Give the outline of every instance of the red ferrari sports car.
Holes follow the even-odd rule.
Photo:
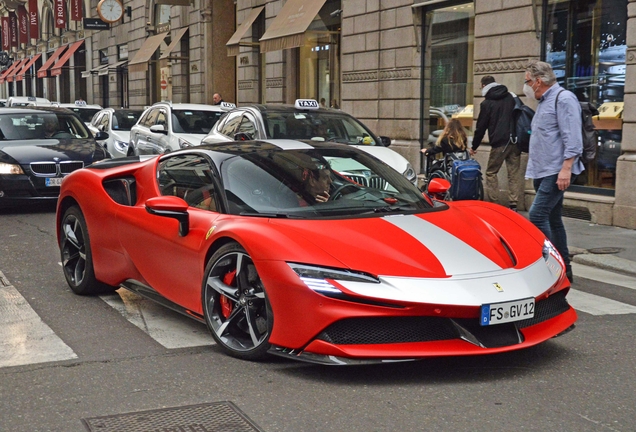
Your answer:
[[[65,278],[75,294],[93,294],[123,287],[207,324],[215,341],[231,356],[257,361],[272,353],[294,359],[335,365],[415,359],[433,356],[486,354],[520,349],[537,344],[572,329],[577,315],[565,299],[570,287],[561,257],[546,237],[525,218],[501,206],[479,201],[444,202],[429,198],[397,172],[369,154],[348,146],[326,142],[271,140],[199,146],[161,156],[125,158],[100,162],[70,174],[63,182],[57,210],[58,239]]]

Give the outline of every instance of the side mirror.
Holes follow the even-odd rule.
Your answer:
[[[109,134],[105,132],[101,131],[100,131],[95,134],[95,138],[97,141],[101,141],[106,140],[109,138]]]
[[[380,142],[381,142],[383,146],[388,147],[391,145],[391,138],[390,138],[386,136],[379,136]]]
[[[188,204],[181,198],[174,196],[163,196],[147,199],[145,206],[147,212],[153,215],[164,217],[173,218],[179,221],[179,234],[182,238],[187,235],[189,231],[189,223]]]
[[[450,182],[444,179],[440,178],[433,178],[429,183],[427,188],[428,194],[432,196],[437,199],[443,199],[443,195],[449,190],[451,186]]]
[[[241,132],[234,134],[234,140],[237,141],[247,141],[252,139],[248,134]]]
[[[161,133],[165,135],[167,135],[167,130],[166,130],[164,125],[160,124],[155,124],[157,125],[152,125],[149,129],[151,132],[156,133]]]

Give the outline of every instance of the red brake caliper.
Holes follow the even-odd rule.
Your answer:
[[[221,312],[224,318],[228,318],[233,310],[233,304],[231,300],[224,295],[220,295]],[[223,278],[223,283],[229,286],[234,286],[236,278],[236,270],[226,273]]]

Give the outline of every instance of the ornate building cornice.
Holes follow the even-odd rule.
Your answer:
[[[474,67],[475,74],[501,72],[524,72],[527,64],[532,58],[518,58],[520,59],[499,60],[480,62],[475,62]]]

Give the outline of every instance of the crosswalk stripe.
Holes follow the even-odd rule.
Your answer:
[[[205,325],[168,309],[121,287],[115,294],[100,296],[104,301],[116,310],[130,322],[145,332],[156,341],[168,349],[192,347],[197,346],[213,345],[214,341]]]
[[[575,310],[585,312],[594,315],[606,315],[627,314],[636,313],[636,306],[634,306],[596,295],[572,289],[568,294],[567,298],[569,303]]]
[[[575,278],[579,276],[583,278],[589,279],[636,290],[636,278],[629,276],[605,270],[576,263],[572,263],[572,268]]]
[[[52,330],[49,326],[45,324],[20,293],[12,285],[2,284],[0,288],[0,367],[4,367],[73,359],[78,358],[73,350],[62,341]],[[0,272],[0,278],[5,281],[4,275]]]

